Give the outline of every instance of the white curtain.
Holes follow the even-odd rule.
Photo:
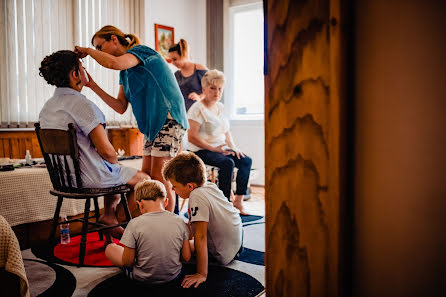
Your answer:
[[[76,45],[91,47],[91,36],[104,25],[113,25],[119,28],[125,33],[133,33],[139,36],[144,44],[144,0],[3,0],[0,4],[0,122],[2,128],[32,127],[34,122],[38,121],[38,115],[45,101],[51,97],[54,91],[54,87],[49,85],[38,75],[40,63],[44,57],[56,51],[66,49],[71,50]],[[87,69],[99,85],[112,96],[116,96],[119,88],[118,81],[119,72],[103,68],[88,56],[83,62]],[[110,108],[88,88],[84,88],[83,94],[98,105],[105,114],[109,125],[135,126],[136,122],[132,114],[131,107],[124,115],[119,115]]]

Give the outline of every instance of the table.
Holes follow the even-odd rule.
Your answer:
[[[48,220],[53,218],[54,213],[57,202],[57,197],[50,194],[49,190],[53,188],[46,168],[27,168],[19,168],[12,171],[8,171],[0,172],[0,213],[7,221],[11,226]],[[85,200],[65,199],[61,209],[61,214],[72,216],[80,214],[84,212]],[[120,163],[126,166],[141,169],[142,159],[120,161]],[[103,208],[103,197],[98,199],[100,209]]]

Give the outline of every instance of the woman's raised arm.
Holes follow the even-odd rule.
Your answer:
[[[79,46],[75,46],[75,52],[80,54],[81,58],[85,57],[89,55],[98,62],[102,66],[110,69],[119,70],[123,70],[131,68],[137,65],[141,62],[134,54],[126,53],[120,56],[114,56],[105,52],[104,52],[90,48],[81,47]]]
[[[119,113],[122,114],[127,110],[128,105],[128,101],[125,96],[122,85],[120,85],[120,87],[117,98],[115,98],[107,93],[96,83],[88,72],[87,72],[89,80],[89,81],[85,86],[90,88],[93,91],[108,105],[114,110]]]

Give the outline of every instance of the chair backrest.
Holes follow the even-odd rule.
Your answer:
[[[76,129],[72,123],[68,124],[68,130],[50,129],[41,129],[39,123],[35,123],[35,129],[39,143],[51,181],[55,190],[67,192],[75,192],[80,188],[82,188],[82,182],[80,177],[79,156],[79,149],[77,141]],[[72,168],[74,168],[75,178],[75,184],[72,178]]]

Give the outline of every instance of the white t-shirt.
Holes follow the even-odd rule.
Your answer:
[[[221,263],[225,265],[232,261],[241,247],[242,241],[242,224],[240,216],[238,212],[223,194],[221,190],[213,183],[207,182],[206,184],[193,190],[190,195],[189,201],[190,219],[192,223],[200,221],[208,222],[207,233],[207,237],[208,253]],[[191,108],[197,104],[195,103]]]
[[[168,211],[146,213],[133,219],[129,222],[120,241],[125,246],[136,249],[136,259],[133,265],[133,275],[135,279],[144,282],[153,284],[164,283],[172,280],[180,273],[182,266],[180,259],[180,255],[183,241],[188,239],[188,229],[182,218]]]
[[[222,103],[218,102],[217,101],[216,106],[217,114],[208,109],[202,102],[198,101],[189,108],[187,115],[188,119],[193,120],[199,123],[200,125],[198,136],[202,139],[207,142],[212,146],[216,146],[220,145],[225,144],[225,133],[229,131],[229,123],[228,119],[224,115],[224,107]],[[187,149],[193,152],[203,149],[189,142]]]

